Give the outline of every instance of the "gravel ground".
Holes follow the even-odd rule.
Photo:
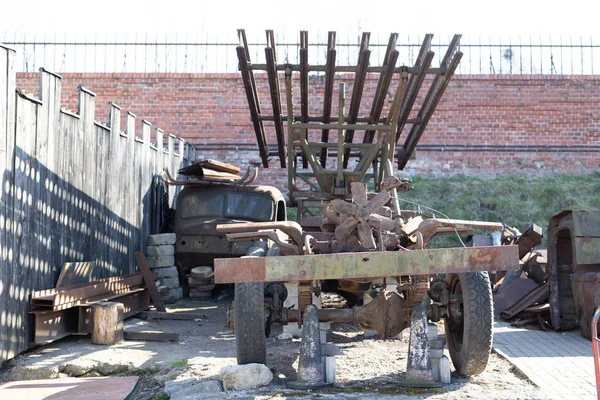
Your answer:
[[[300,339],[277,340],[283,328],[274,324],[268,343],[268,364],[276,377],[269,387],[249,392],[229,392],[211,396],[199,393],[197,399],[214,398],[336,398],[361,399],[374,398],[415,399],[419,398],[442,399],[484,398],[489,399],[554,399],[551,395],[542,391],[518,373],[510,363],[498,355],[492,354],[486,371],[477,377],[465,379],[452,372],[452,383],[440,389],[407,389],[396,385],[404,377],[408,345],[408,330],[404,334],[404,339],[382,340],[364,337],[363,331],[354,324],[338,323],[333,325],[327,339],[338,346],[344,354],[336,358],[336,388],[310,393],[286,390],[283,382],[295,379]],[[191,312],[204,314],[200,320],[192,321],[128,319],[126,326],[130,329],[157,330],[180,333],[180,341],[176,343],[142,342],[129,341],[123,344],[107,347],[92,345],[87,337],[71,337],[36,349],[18,357],[0,372],[0,379],[5,380],[19,376],[33,369],[43,371],[78,360],[128,365],[128,374],[140,375],[141,381],[136,400],[150,400],[160,394],[165,380],[183,376],[196,376],[202,379],[216,379],[221,367],[235,364],[235,340],[233,332],[225,327],[225,308],[232,302],[229,297],[217,301],[203,302],[183,301],[170,308],[171,312]]]

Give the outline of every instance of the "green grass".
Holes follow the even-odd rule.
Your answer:
[[[164,393],[161,393],[155,397],[154,396],[154,400],[169,400],[170,398],[170,396],[163,392]]]
[[[171,368],[175,369],[176,368],[181,368],[185,367],[188,363],[188,360],[186,359],[181,359],[183,360],[176,361],[171,363]]]
[[[477,220],[493,222],[500,222],[523,231],[532,221],[544,229],[546,233],[550,217],[565,209],[581,209],[600,210],[600,172],[588,175],[578,176],[557,176],[535,177],[511,176],[491,178],[454,177],[442,179],[436,178],[413,177],[414,191],[399,193],[401,209],[416,209],[420,207],[406,201],[419,204],[422,212],[457,219]],[[451,245],[460,245],[455,237],[442,237],[432,242],[431,247],[445,247]],[[296,209],[289,209],[288,218],[295,220]],[[432,212],[426,206],[437,211]]]
[[[413,181],[414,191],[399,193],[399,198],[437,210],[434,214],[440,217],[442,213],[451,218],[500,222],[523,231],[532,222],[540,226],[546,233],[550,217],[565,209],[589,209],[600,210],[600,173],[581,176],[555,176],[530,178],[521,176],[500,177],[491,179],[479,178],[456,177],[445,179],[438,179],[415,177]],[[419,207],[401,200],[401,208],[416,209]],[[431,211],[421,206],[423,212]]]

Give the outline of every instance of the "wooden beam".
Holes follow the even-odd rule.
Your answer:
[[[137,262],[143,277],[145,283],[148,288],[152,301],[155,307],[158,311],[165,312],[166,310],[165,306],[156,288],[155,283],[154,277],[148,265],[145,257],[142,252],[136,252],[135,255]]]

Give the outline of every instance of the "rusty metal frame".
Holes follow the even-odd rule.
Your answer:
[[[226,259],[215,259],[215,283],[303,281],[312,280],[369,278],[388,277],[411,275],[431,275],[441,273],[457,273],[481,271],[494,271],[511,269],[518,265],[518,246],[503,246],[467,248],[455,248],[409,251],[327,254],[296,256]]]
[[[310,65],[308,53],[308,31],[300,31],[300,64],[277,64],[273,31],[267,30],[266,64],[251,64],[244,30],[239,30],[240,45],[237,49],[241,72],[263,165],[268,166],[268,150],[263,121],[274,121],[280,164],[288,167],[288,187],[290,194],[290,205],[296,205],[298,199],[306,198],[328,200],[336,198],[349,198],[350,183],[364,181],[373,177],[377,188],[385,177],[394,173],[388,169],[388,160],[393,162],[396,145],[403,128],[408,123],[414,124],[399,152],[399,165],[402,169],[411,156],[452,76],[462,54],[458,49],[460,34],[454,37],[439,68],[430,68],[434,54],[431,50],[431,35],[426,35],[415,66],[397,66],[398,52],[395,48],[398,35],[391,33],[382,66],[370,66],[369,32],[362,34],[360,50],[356,64],[351,66],[336,65],[335,32],[329,32],[325,65]],[[354,73],[354,82],[347,115],[344,110],[342,95],[337,121],[332,120],[332,99],[336,73]],[[325,72],[323,115],[309,116],[310,72]],[[253,71],[267,71],[273,115],[261,113]],[[359,115],[366,78],[369,73],[380,74],[369,115]],[[284,140],[278,71],[285,72],[285,97],[287,113],[287,146]],[[299,114],[295,116],[293,85],[293,78],[299,75]],[[436,75],[420,106],[419,93],[427,75]],[[342,162],[329,169],[326,162],[329,157],[342,158]],[[337,143],[329,143],[330,130],[336,130],[341,138]],[[395,78],[400,82],[390,99],[389,88]],[[364,131],[361,143],[354,143],[355,131]],[[419,106],[418,118],[409,118],[414,106]],[[386,104],[390,104],[389,114],[382,118],[381,114]],[[348,169],[351,158],[358,159],[357,165]],[[296,185],[296,178],[308,183],[307,187]],[[313,132],[319,130],[319,140],[315,140]],[[298,165],[297,156],[301,157],[302,163]],[[373,174],[366,173],[373,166]]]

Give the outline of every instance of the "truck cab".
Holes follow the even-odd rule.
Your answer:
[[[212,265],[215,258],[222,258],[239,257],[245,255],[252,241],[229,242],[224,234],[217,233],[216,226],[222,224],[249,222],[286,221],[286,206],[284,197],[278,189],[270,186],[215,185],[185,186],[178,196],[175,213],[174,230],[177,236],[176,249],[176,260],[185,270],[201,265]]]

